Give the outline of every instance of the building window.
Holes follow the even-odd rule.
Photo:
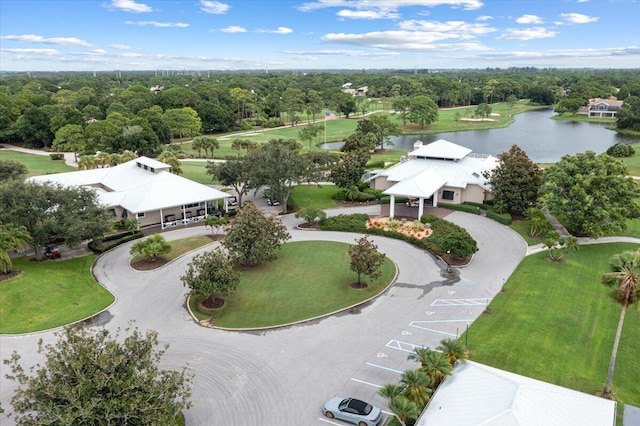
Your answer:
[[[109,210],[109,214],[110,213],[112,217],[116,217],[117,215],[116,210],[114,208],[110,208]]]
[[[145,217],[145,213],[143,212],[139,213],[138,212],[137,217],[140,218]]]
[[[443,190],[442,194],[442,198],[445,200],[454,200],[454,195],[456,194],[452,191]]]

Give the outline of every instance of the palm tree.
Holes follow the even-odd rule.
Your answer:
[[[602,394],[604,398],[611,398],[611,390],[616,359],[617,351],[624,322],[625,314],[628,306],[637,303],[640,298],[640,249],[634,251],[627,251],[617,254],[610,259],[609,264],[612,272],[607,273],[603,275],[602,280],[604,284],[614,288],[613,295],[616,301],[622,305],[621,312],[616,333],[608,371],[608,375],[606,384]]]
[[[391,384],[385,384],[378,392],[379,395],[389,399],[390,400],[399,396],[402,395],[403,389],[402,387],[397,385]]]
[[[454,366],[457,361],[460,360],[465,363],[468,358],[468,351],[463,342],[458,339],[452,339],[448,338],[441,341],[441,345],[436,348],[441,351],[442,351],[446,358],[449,363]]]
[[[407,370],[402,374],[401,381],[403,388],[402,395],[414,403],[420,408],[424,408],[430,399],[431,395],[433,391],[430,387],[430,376],[419,370]]]
[[[398,419],[402,426],[406,426],[407,420],[416,420],[420,416],[421,412],[420,407],[402,395],[397,397],[393,398],[389,404],[390,409]]]
[[[446,375],[450,375],[452,372],[452,366],[447,360],[446,356],[440,352],[434,351],[426,347],[419,347],[414,349],[414,353],[409,355],[407,359],[419,361],[421,365],[420,371],[424,372],[430,379],[430,386],[434,389],[440,384]]]
[[[12,261],[9,252],[12,251],[19,251],[27,247],[31,237],[25,226],[17,226],[0,224],[0,263],[2,266],[2,271],[6,274],[12,271]]]

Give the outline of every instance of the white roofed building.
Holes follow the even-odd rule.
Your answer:
[[[142,227],[157,225],[161,225],[163,229],[168,226],[174,226],[204,219],[209,214],[226,205],[226,201],[231,195],[171,173],[169,165],[144,156],[112,167],[36,176],[27,179],[36,182],[49,182],[65,186],[92,188],[98,194],[98,201],[112,213],[114,220],[133,218],[137,219]]]
[[[394,216],[395,197],[405,197],[418,200],[418,217],[422,216],[424,205],[437,206],[440,200],[447,203],[458,204],[465,202],[471,202],[482,203],[491,197],[490,188],[483,174],[494,169],[498,164],[498,159],[490,155],[480,155],[472,153],[472,150],[442,139],[425,145],[417,141],[413,151],[409,153],[407,159],[370,177],[368,181],[373,189],[382,189],[385,194],[391,196],[390,211],[390,217]]]
[[[467,360],[467,362],[456,366],[454,371],[437,389],[424,412],[418,420],[415,426],[539,426],[614,426],[616,422],[616,402],[530,378]]]

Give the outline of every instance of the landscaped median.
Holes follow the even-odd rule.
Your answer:
[[[347,253],[350,244],[322,241],[285,243],[278,252],[277,259],[255,267],[241,269],[241,279],[237,289],[232,295],[225,297],[226,302],[223,308],[214,310],[206,310],[200,305],[201,299],[193,297],[189,297],[189,307],[194,316],[201,321],[212,322],[212,326],[231,329],[248,329],[276,327],[324,316],[362,303],[375,297],[384,291],[394,280],[397,272],[394,264],[388,257],[384,261],[380,278],[373,280],[367,280],[368,287],[363,289],[352,289],[349,284],[356,280],[356,274],[350,270],[350,259]]]

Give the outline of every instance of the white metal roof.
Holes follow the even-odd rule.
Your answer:
[[[28,179],[37,182],[51,182],[66,186],[81,186],[90,187],[96,191],[99,201],[106,207],[120,206],[133,213],[146,212],[198,202],[223,199],[231,196],[221,191],[173,174],[166,170],[154,172],[138,167],[137,162],[158,169],[167,165],[145,157],[141,157],[113,167],[37,176]]]
[[[418,426],[539,426],[611,426],[615,425],[616,402],[505,371],[474,362],[469,362],[457,365],[453,372],[438,389],[432,398],[426,410],[416,424]]]
[[[384,191],[384,194],[390,195],[405,196],[419,198],[428,198],[440,189],[446,183],[446,179],[434,169],[430,168],[423,171],[409,178],[403,180]]]
[[[473,151],[470,149],[442,139],[440,139],[431,143],[424,145],[408,154],[409,157],[436,158],[446,158],[448,159],[459,160],[465,157]]]

